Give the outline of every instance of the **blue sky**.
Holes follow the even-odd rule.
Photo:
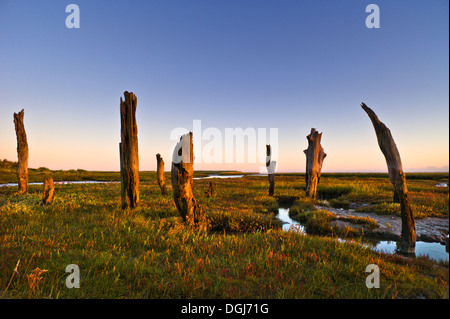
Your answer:
[[[0,158],[16,160],[16,144],[12,114],[25,108],[25,122],[30,148],[30,168],[43,166],[55,169],[80,168],[102,170],[118,170],[120,131],[119,100],[125,90],[134,92],[138,99],[137,119],[139,132],[140,169],[153,171],[156,166],[155,154],[160,152],[168,164],[174,142],[169,139],[170,132],[177,127],[192,129],[193,120],[201,120],[203,128],[214,127],[224,132],[225,128],[279,128],[279,171],[305,171],[305,157],[302,151],[307,147],[306,136],[313,126],[323,133],[322,144],[327,154],[323,171],[386,171],[386,165],[370,121],[359,105],[364,101],[391,130],[400,152],[405,170],[448,170],[449,155],[449,1],[364,1],[360,0],[322,1],[193,0],[189,1],[83,1],[26,1],[0,0]],[[236,169],[258,171],[259,164],[214,164],[196,163],[195,169]],[[380,6],[380,29],[367,29],[365,7],[371,3]],[[66,5],[76,3],[80,9],[80,29],[66,29]]]

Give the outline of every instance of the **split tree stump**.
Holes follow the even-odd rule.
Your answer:
[[[182,135],[174,150],[172,159],[171,176],[174,200],[177,208],[184,222],[191,226],[197,225],[206,227],[206,215],[204,209],[195,198],[193,192],[193,177],[194,173],[193,164],[194,159],[193,152],[192,132]]]
[[[14,121],[17,140],[18,168],[17,166],[18,188],[18,193],[28,193],[28,159],[29,155],[28,148],[27,137],[23,121],[24,117],[24,108],[18,113],[14,113]]]
[[[44,194],[43,201],[42,201],[44,205],[48,205],[52,204],[54,197],[54,182],[52,178],[50,177],[45,177],[44,180]]]
[[[136,114],[137,100],[136,96],[132,93],[125,91],[124,94],[125,98],[124,102],[121,96],[120,103],[121,125],[121,143],[119,143],[120,162],[121,182],[121,189],[122,209],[128,208],[135,208],[139,203],[139,162],[137,129]]]
[[[274,194],[274,183],[275,171],[276,163],[275,161],[271,161],[271,147],[270,145],[266,145],[266,166],[268,171],[269,187],[269,196],[273,196]]]
[[[164,161],[160,154],[159,153],[156,155],[157,163],[157,177],[158,185],[160,186],[161,192],[162,195],[165,196],[167,195],[167,191],[166,186],[164,171]]]
[[[398,250],[403,253],[414,253],[415,251],[416,234],[415,227],[415,222],[412,209],[409,201],[405,175],[402,168],[402,164],[399,152],[389,129],[380,121],[375,113],[362,102],[361,106],[368,115],[372,122],[376,133],[379,146],[386,160],[390,180],[393,185],[395,198],[399,200],[401,207],[402,228],[400,241],[397,245]]]
[[[322,133],[318,133],[315,128],[312,128],[310,133],[307,137],[308,143],[308,148],[304,152],[306,156],[306,172],[305,176],[306,186],[306,196],[310,197],[315,199],[317,195],[317,189],[321,174],[322,165],[326,155],[323,148],[320,143],[321,141]]]

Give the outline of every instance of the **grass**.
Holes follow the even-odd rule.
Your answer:
[[[362,217],[352,216],[349,216],[345,217],[339,217],[338,219],[342,221],[351,222],[349,223],[364,225],[368,227],[370,229],[374,229],[378,227],[378,222],[373,219],[369,217]]]
[[[297,215],[306,213],[306,212],[315,210],[314,203],[314,201],[308,198],[302,197],[302,198],[295,201],[290,208],[289,213],[290,216],[297,216]]]
[[[274,214],[279,206],[278,198],[295,199],[298,212],[314,216],[312,224],[319,225],[325,220],[332,220],[332,216],[319,214],[311,209],[313,203],[303,197],[304,179],[296,175],[276,175],[275,194],[280,197],[267,197],[268,183],[265,177],[248,176],[238,179],[213,179],[216,195],[210,198],[204,196],[210,180],[194,180],[194,194],[208,212],[209,230],[201,231],[185,227],[173,203],[170,181],[168,185],[169,196],[161,196],[154,172],[142,172],[140,185],[141,203],[136,210],[120,210],[120,184],[72,184],[55,186],[55,199],[53,205],[44,207],[39,204],[43,195],[43,185],[31,185],[29,195],[17,195],[15,187],[0,188],[0,298],[399,298],[448,298],[448,263],[438,263],[424,257],[412,259],[379,253],[350,242],[340,242],[333,238],[309,236],[294,232],[283,232]],[[320,186],[328,192],[349,201],[369,202],[375,206],[391,199],[387,177],[323,176]],[[416,179],[410,189],[412,204],[430,207],[437,216],[448,217],[448,209],[443,208],[443,203],[448,203],[448,191],[436,190],[432,187],[434,180]],[[114,172],[59,171],[43,172],[36,171],[29,174],[39,181],[41,174],[50,173],[55,180],[68,179],[75,175],[79,178],[109,180],[119,174]],[[381,289],[367,289],[365,268],[370,264],[377,264],[381,272]],[[68,275],[64,270],[71,263],[80,267],[80,289],[67,289],[64,283]],[[1,171],[0,178],[3,182],[13,171],[5,173]]]

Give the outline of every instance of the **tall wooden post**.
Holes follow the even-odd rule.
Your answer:
[[[307,136],[308,144],[308,148],[304,152],[306,156],[306,172],[305,176],[306,184],[306,197],[316,198],[317,194],[317,187],[320,180],[322,166],[324,160],[327,155],[324,150],[320,143],[321,141],[322,133],[318,133],[315,128],[311,128],[311,133]]]
[[[179,212],[184,221],[189,225],[195,225],[206,226],[206,217],[204,209],[195,198],[193,192],[193,177],[194,173],[193,164],[194,159],[193,152],[192,132],[191,132],[182,136],[176,146],[172,157],[171,178],[173,190],[174,201]]]
[[[14,113],[14,121],[17,140],[18,168],[17,166],[18,188],[18,193],[28,193],[28,159],[29,155],[28,148],[27,137],[23,121],[24,117],[24,108],[18,113]]]
[[[274,186],[275,168],[276,163],[275,161],[271,161],[271,147],[270,145],[266,145],[266,166],[268,171],[269,187],[269,196],[273,196],[274,194]]]
[[[121,188],[122,208],[135,208],[139,202],[139,162],[137,129],[136,116],[137,99],[135,95],[126,91],[124,92],[125,100],[120,99],[121,129],[121,143],[119,144],[121,181]]]
[[[164,196],[168,195],[167,194],[166,184],[165,180],[164,169],[164,161],[160,154],[159,153],[156,155],[157,163],[157,180],[161,190],[161,194]]]
[[[414,253],[415,251],[416,234],[415,227],[415,222],[412,209],[409,201],[405,175],[402,168],[402,164],[399,152],[389,129],[379,120],[377,116],[366,104],[362,103],[361,106],[368,115],[372,122],[376,133],[379,146],[386,160],[390,180],[393,185],[395,197],[400,201],[401,207],[402,228],[400,241],[397,245],[398,250],[403,253]]]

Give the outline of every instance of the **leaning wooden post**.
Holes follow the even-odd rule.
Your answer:
[[[269,196],[273,196],[274,194],[274,183],[275,171],[276,161],[271,161],[271,147],[270,145],[266,145],[266,166],[268,171],[269,187]]]
[[[167,195],[167,191],[166,186],[164,171],[164,161],[160,154],[159,153],[156,155],[157,163],[157,177],[158,185],[160,186],[161,192],[162,195],[165,196]]]
[[[189,225],[198,225],[206,227],[206,215],[204,209],[195,198],[193,192],[193,177],[194,173],[193,164],[194,159],[193,152],[192,132],[182,135],[174,150],[172,158],[171,177],[174,200],[177,208],[184,221]]]
[[[52,204],[54,197],[54,182],[52,178],[50,177],[45,177],[44,180],[44,194],[43,201],[42,201],[44,205],[48,205]]]
[[[18,168],[17,166],[18,188],[18,193],[28,193],[28,159],[29,155],[28,148],[27,137],[23,121],[24,115],[24,108],[18,113],[14,113],[14,121],[17,140]]]
[[[126,91],[124,92],[125,100],[120,99],[121,129],[121,142],[119,145],[120,156],[121,188],[122,208],[135,208],[139,202],[139,165],[138,144],[136,116],[137,99],[135,95]]]
[[[380,121],[375,113],[363,103],[361,105],[370,118],[375,129],[379,146],[386,160],[390,180],[393,185],[395,197],[399,199],[401,206],[401,210],[402,226],[400,242],[397,244],[399,252],[408,253],[414,253],[415,251],[416,234],[415,227],[415,222],[412,209],[408,198],[405,175],[402,168],[402,164],[399,152],[389,129]]]
[[[311,133],[307,136],[308,144],[308,148],[304,152],[306,156],[306,172],[305,176],[306,184],[306,197],[316,198],[317,194],[317,187],[320,180],[322,166],[324,160],[327,155],[324,150],[320,143],[321,141],[322,133],[318,133],[315,128],[311,128]]]

